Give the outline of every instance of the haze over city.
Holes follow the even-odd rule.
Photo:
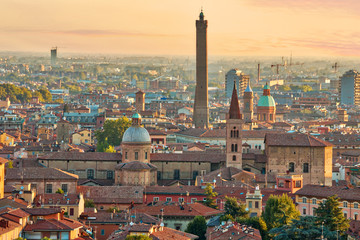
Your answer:
[[[292,1],[272,0],[180,1],[155,0],[119,1],[112,0],[106,1],[90,0],[35,1],[16,0],[16,1],[2,1],[0,13],[4,20],[0,24],[0,51],[47,52],[50,47],[58,46],[63,53],[161,55],[195,55],[195,26],[194,21],[202,6],[209,22],[208,35],[208,46],[209,56],[279,56],[292,54],[298,56],[358,56],[360,52],[360,33],[356,27],[360,21],[359,11],[360,1],[356,0],[312,0]]]

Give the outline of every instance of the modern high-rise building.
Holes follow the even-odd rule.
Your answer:
[[[208,24],[207,20],[204,20],[204,15],[202,10],[199,16],[199,20],[196,20],[196,86],[195,95],[194,112],[193,123],[196,128],[209,128],[209,119],[208,96],[208,77],[207,54],[207,28]]]
[[[232,69],[226,73],[225,78],[225,84],[226,98],[230,99],[233,91],[234,82],[235,80],[236,86],[236,87],[238,90],[238,95],[241,99],[246,88],[249,83],[249,79],[250,79],[249,75],[245,75],[241,70],[236,69]]]
[[[56,65],[57,59],[57,47],[55,47],[51,49],[51,63],[52,67],[54,65]]]
[[[340,78],[339,91],[340,100],[341,104],[346,105],[360,105],[360,73],[354,70],[349,70]]]

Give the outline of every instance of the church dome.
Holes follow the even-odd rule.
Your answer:
[[[276,106],[275,101],[273,97],[268,95],[269,96],[263,96],[265,95],[261,96],[258,102],[258,107],[274,107]]]
[[[135,113],[132,117],[132,122],[133,120],[132,126],[128,128],[125,132],[123,136],[122,142],[125,143],[151,143],[150,135],[146,129],[140,125],[141,121],[141,115],[137,113]]]

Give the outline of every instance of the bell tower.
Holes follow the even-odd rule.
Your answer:
[[[245,91],[244,92],[243,100],[244,102],[244,107],[243,111],[244,115],[244,121],[247,122],[251,122],[253,119],[253,92],[250,86],[250,80],[248,84],[248,85]]]
[[[226,118],[226,167],[235,167],[242,170],[242,122],[243,124],[242,116],[240,111],[238,98],[235,81],[231,100],[229,112]]]

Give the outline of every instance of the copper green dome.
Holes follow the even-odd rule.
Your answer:
[[[134,113],[132,117],[132,119],[136,118],[137,119],[141,119],[141,115],[138,113]]]
[[[258,102],[258,107],[274,107],[276,106],[274,98],[271,96],[261,96]]]

